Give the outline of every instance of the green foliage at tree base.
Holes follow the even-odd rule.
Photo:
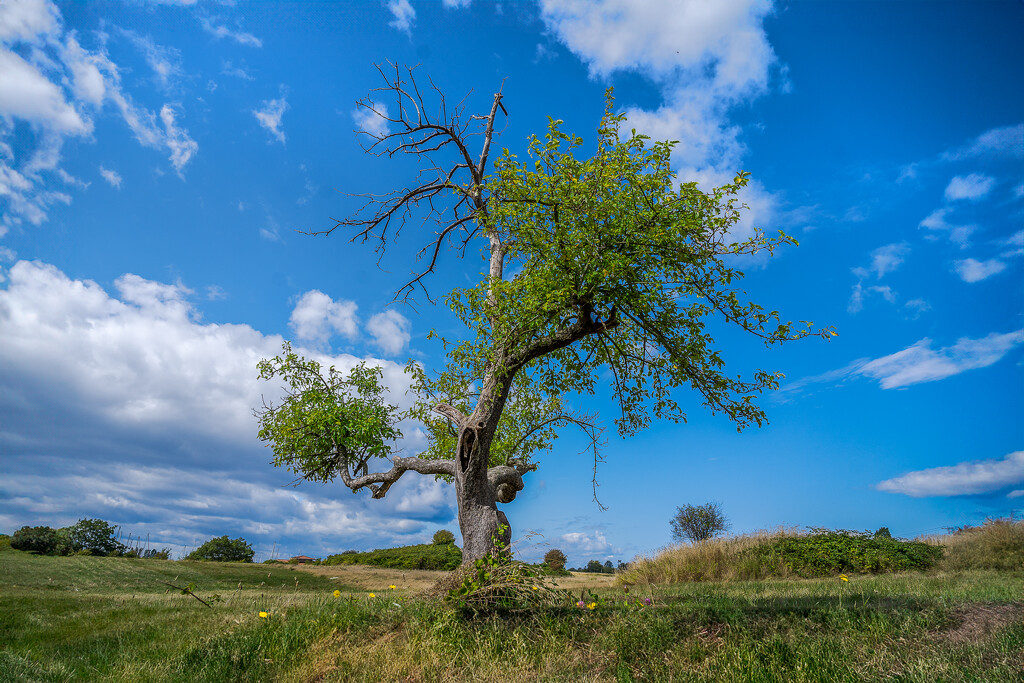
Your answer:
[[[943,548],[925,543],[873,536],[871,533],[842,530],[813,529],[810,535],[782,537],[744,551],[745,555],[767,565],[779,563],[795,574],[806,577],[825,576],[846,572],[874,573],[929,569],[937,563],[943,554]]]
[[[322,563],[326,565],[351,564],[359,564],[401,569],[452,570],[460,566],[462,559],[462,552],[458,547],[452,544],[436,545],[432,543],[385,549],[379,549],[361,553],[348,552],[329,556]]]

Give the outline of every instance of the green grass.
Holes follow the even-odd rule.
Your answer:
[[[956,573],[855,575],[848,584],[835,578],[684,583],[598,591],[599,604],[593,611],[564,604],[510,615],[469,617],[441,603],[389,591],[334,598],[330,592],[344,583],[346,567],[337,567],[338,581],[285,567],[151,561],[85,557],[42,558],[15,551],[0,552],[0,681],[116,680],[121,681],[740,681],[1019,681],[1024,665],[1024,571],[973,570]],[[193,582],[200,597],[221,594],[212,609],[154,582],[178,577],[177,585]],[[635,604],[650,597],[651,606]]]

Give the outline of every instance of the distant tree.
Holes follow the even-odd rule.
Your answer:
[[[606,573],[614,573],[614,568],[612,562],[607,559],[603,566],[603,571]]]
[[[874,534],[874,539],[892,539],[891,533],[888,527],[883,526],[878,529]]]
[[[617,431],[628,437],[657,419],[685,421],[678,388],[690,386],[709,410],[727,416],[739,429],[766,421],[755,397],[777,388],[781,374],[759,370],[742,378],[729,376],[712,332],[716,323],[746,331],[769,346],[813,335],[829,338],[833,332],[783,321],[779,314],[749,301],[739,286],[738,257],[771,254],[776,247],[796,242],[784,234],[769,239],[759,230],[735,239],[742,209],[736,196],[750,180],[745,171],[717,189],[679,180],[671,166],[672,142],[653,142],[625,126],[609,92],[591,158],[581,154],[584,139],[562,131],[560,120],[551,118],[545,136],[531,138],[521,160],[511,150],[491,156],[498,114],[506,112],[499,90],[486,113],[467,117],[461,105],[449,108],[438,90],[438,115],[427,102],[431,92],[396,67],[379,92],[391,102],[369,99],[357,103],[378,119],[365,130],[369,151],[389,158],[406,153],[418,158],[424,171],[412,185],[369,197],[364,209],[321,233],[347,229],[353,242],[371,240],[382,253],[400,236],[419,239],[419,268],[395,295],[401,301],[426,288],[430,276],[449,266],[451,275],[464,269],[444,256],[487,259],[479,280],[449,292],[445,300],[468,332],[435,332],[450,357],[437,375],[411,362],[417,406],[404,415],[386,401],[378,370],[360,365],[346,374],[298,356],[287,346],[281,356],[258,363],[262,380],[282,379],[288,386],[282,403],[259,410],[260,438],[273,447],[274,462],[311,481],[339,480],[352,490],[367,488],[380,499],[408,471],[453,482],[466,564],[509,544],[509,519],[496,505],[510,503],[525,486],[523,476],[537,468],[533,455],[551,448],[559,427],[577,425],[598,445],[601,430],[590,416],[563,411],[563,396],[592,393],[609,380],[618,406]],[[422,453],[402,458],[391,450],[403,417],[426,423],[429,444]],[[421,218],[436,219],[438,230],[420,229]],[[410,216],[417,226],[401,229]]]
[[[446,545],[453,544],[455,540],[454,534],[448,530],[438,530],[433,537],[433,545]]]
[[[46,526],[38,526],[32,527],[24,526],[15,532],[11,540],[11,547],[16,550],[34,552],[40,554],[56,554],[61,539],[53,528]]]
[[[544,555],[543,562],[552,569],[557,571],[564,570],[567,559],[566,555],[559,549],[551,549]]]
[[[63,530],[63,534],[72,552],[79,552],[84,551],[94,555],[115,555],[125,552],[125,546],[118,541],[115,534],[118,527],[99,519],[80,519],[76,524]]]
[[[586,566],[583,571],[587,572],[596,573],[603,573],[604,567],[599,560],[590,560]]]
[[[690,504],[677,508],[677,512],[670,522],[673,540],[682,541],[688,540],[694,543],[706,541],[727,530],[729,525],[719,503],[711,502],[699,506]]]
[[[184,559],[189,560],[229,562],[252,562],[255,552],[243,538],[230,539],[225,535],[211,539],[189,554]]]

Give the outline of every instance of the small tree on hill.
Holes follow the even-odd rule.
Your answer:
[[[433,545],[449,545],[454,543],[455,537],[451,531],[447,530],[438,530],[433,537]]]
[[[702,189],[693,182],[680,184],[671,168],[672,141],[651,143],[644,135],[624,131],[609,90],[592,157],[579,158],[584,139],[561,130],[561,121],[551,119],[545,137],[530,139],[525,161],[506,149],[496,161],[490,157],[499,113],[507,114],[499,91],[484,114],[466,117],[461,105],[450,109],[436,87],[437,113],[431,112],[410,68],[405,76],[397,66],[382,88],[387,105],[366,98],[358,104],[379,120],[365,131],[369,152],[385,156],[412,154],[425,171],[413,185],[369,198],[364,210],[326,230],[352,229],[352,240],[373,241],[381,255],[398,236],[417,235],[423,260],[395,297],[403,301],[426,288],[430,276],[445,263],[445,254],[485,258],[484,270],[472,286],[453,288],[445,300],[467,332],[451,339],[434,330],[449,356],[446,366],[435,375],[410,362],[417,405],[404,415],[385,400],[379,370],[360,366],[345,374],[331,367],[325,376],[319,365],[290,351],[259,364],[261,379],[283,378],[287,395],[282,404],[259,410],[260,437],[274,447],[274,462],[313,482],[339,479],[354,492],[367,487],[379,499],[409,470],[453,482],[466,564],[510,542],[509,520],[497,506],[511,502],[524,487],[524,475],[537,469],[534,454],[551,448],[557,428],[571,423],[585,430],[596,450],[600,432],[592,416],[563,410],[562,396],[592,393],[609,378],[619,407],[618,432],[625,437],[645,428],[652,419],[686,420],[676,389],[689,386],[712,413],[722,412],[740,428],[766,421],[754,398],[778,387],[779,374],[758,370],[746,379],[724,374],[724,362],[709,328],[713,321],[738,328],[771,345],[813,335],[829,338],[832,332],[790,323],[745,298],[734,256],[752,256],[796,241],[783,234],[771,239],[759,231],[739,242],[729,235],[741,214],[736,195],[749,181],[745,171],[720,188]],[[424,421],[431,439],[426,450],[409,458],[392,453],[402,417]],[[439,225],[436,231],[404,229],[406,218],[417,214]]]
[[[184,559],[189,560],[229,562],[252,562],[255,552],[243,538],[230,539],[225,535],[220,537],[213,538],[206,542],[198,548],[187,555]]]
[[[719,503],[710,502],[703,505],[696,506],[690,504],[677,508],[677,512],[670,522],[673,539],[677,541],[689,541],[695,543],[706,541],[725,531],[730,527]]]
[[[115,555],[121,553],[127,548],[117,540],[115,534],[118,527],[99,519],[80,519],[77,523],[63,531],[71,550],[75,552],[85,551],[93,555]]]
[[[551,549],[544,555],[543,562],[552,569],[557,571],[564,570],[565,565],[567,558],[563,552],[559,549]]]

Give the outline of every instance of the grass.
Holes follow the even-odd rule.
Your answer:
[[[609,584],[613,576],[587,575],[559,581],[559,586],[596,593],[598,604],[592,611],[565,604],[511,615],[467,617],[443,603],[419,598],[415,592],[443,574],[345,566],[307,567],[175,562],[91,557],[38,557],[15,551],[0,552],[0,680],[235,681],[707,681],[730,680],[759,681],[1018,681],[1024,668],[1024,571],[979,570],[852,576],[848,583],[835,578],[713,581],[633,586],[628,594]],[[199,596],[221,595],[212,610],[158,582],[194,583]]]

